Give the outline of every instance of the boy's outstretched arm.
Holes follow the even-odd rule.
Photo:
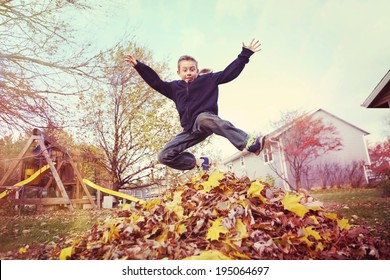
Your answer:
[[[124,55],[124,60],[130,63],[130,64],[139,74],[146,83],[151,87],[165,96],[171,99],[173,98],[172,93],[172,89],[169,82],[167,82],[163,81],[155,71],[147,65],[141,62],[142,61],[138,61],[131,55]]]
[[[134,67],[137,65],[137,61],[133,56],[129,55],[124,55],[125,61],[129,62],[133,68]]]
[[[243,43],[242,42],[242,47],[246,48],[254,52],[257,52],[261,50],[261,45],[259,41],[260,40],[256,40],[253,38],[248,46],[247,46]]]

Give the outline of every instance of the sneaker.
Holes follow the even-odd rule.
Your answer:
[[[265,135],[260,137],[260,136],[253,139],[251,139],[248,141],[247,150],[250,152],[254,153],[255,155],[259,155],[264,148],[266,139],[266,135]]]
[[[203,163],[201,164],[202,170],[206,171],[209,170],[210,166],[210,161],[208,157],[201,157],[199,158],[203,160]]]

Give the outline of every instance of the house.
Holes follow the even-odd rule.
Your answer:
[[[385,76],[382,79],[365,101],[363,102],[362,106],[368,108],[389,108],[390,106],[390,69]]]
[[[322,109],[319,109],[307,114],[315,118],[321,118],[324,123],[332,124],[336,129],[341,140],[342,146],[341,150],[328,152],[314,160],[306,170],[306,174],[303,174],[302,187],[309,188],[317,186],[324,187],[331,185],[343,185],[349,180],[357,180],[356,183],[361,183],[362,180],[367,182],[368,176],[367,167],[370,163],[368,151],[364,137],[369,133]],[[268,134],[266,147],[258,157],[253,154],[248,152],[239,152],[227,158],[222,162],[226,172],[233,172],[236,176],[241,177],[246,176],[253,180],[259,178],[266,179],[272,178],[275,182],[275,186],[289,189],[289,184],[294,188],[294,181],[291,167],[286,159],[286,155],[283,151],[283,143],[286,132],[291,129],[291,125],[285,125]]]

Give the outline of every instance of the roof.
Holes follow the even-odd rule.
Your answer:
[[[390,69],[387,73],[381,80],[361,106],[363,106],[367,108],[389,108],[390,106]]]
[[[370,133],[348,122],[334,115],[323,109],[319,108],[307,113],[308,116],[313,115],[319,112],[322,112],[344,123],[354,128],[355,129],[360,131],[365,136],[370,134]],[[293,124],[293,122],[290,123],[285,125],[281,127],[270,133],[271,137],[275,137],[275,138],[279,137],[282,133],[289,129]]]
[[[369,135],[369,132],[366,131],[342,119],[320,108],[321,109],[316,109],[306,114],[309,115],[313,115],[319,112],[322,112],[346,124],[361,132],[364,136]],[[273,131],[268,134],[267,139],[273,139],[277,140],[278,137],[290,128],[293,124],[293,122],[291,122]],[[225,164],[234,160],[249,153],[250,152],[246,152],[240,151],[228,157],[222,161],[222,164]]]

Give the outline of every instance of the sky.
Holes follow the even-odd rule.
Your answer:
[[[241,1],[225,0],[179,0],[162,1],[152,0],[91,0],[91,8],[72,15],[72,21],[85,40],[91,40],[93,50],[105,49],[113,46],[127,34],[131,35],[137,43],[152,52],[155,62],[167,62],[173,79],[177,79],[177,58],[186,53],[198,59],[199,68],[210,68],[216,71],[222,70],[240,54],[243,41],[247,45],[254,37],[262,43],[261,51],[254,54],[239,77],[227,84],[220,86],[219,115],[245,131],[267,133],[273,130],[271,123],[280,119],[281,113],[294,110],[309,111],[321,108],[370,133],[366,138],[369,143],[384,140],[390,133],[389,124],[385,123],[390,117],[390,109],[368,109],[361,106],[390,68],[390,1],[386,0],[316,0],[299,1],[273,0],[245,0]],[[223,156],[228,156],[237,150],[224,139],[218,138],[215,145],[222,150]]]

